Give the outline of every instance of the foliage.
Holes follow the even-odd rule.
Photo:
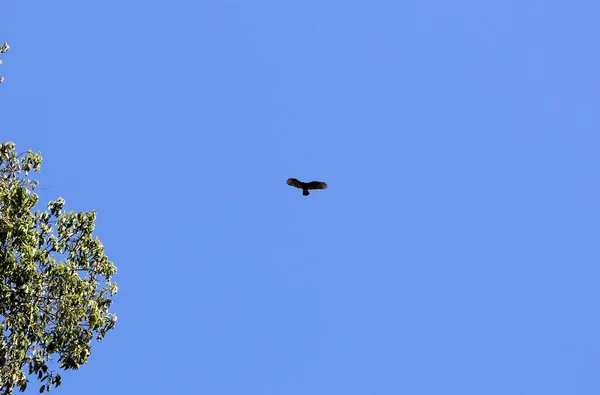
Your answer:
[[[0,54],[3,54],[7,52],[10,47],[8,44],[8,43],[5,42],[3,45],[0,45]],[[1,74],[0,76],[0,82],[1,84],[4,80],[4,78]],[[0,59],[0,66],[3,62],[2,59]]]
[[[0,379],[0,394],[11,394],[16,386],[23,392],[29,381],[27,375],[34,376],[43,384],[39,392],[49,391],[52,385],[59,386],[62,378],[53,368],[77,369],[88,361],[91,351],[90,343],[93,338],[100,340],[115,326],[116,317],[107,311],[118,288],[110,279],[116,272],[116,266],[104,255],[104,248],[98,238],[92,236],[97,212],[64,212],[65,201],[61,198],[49,203],[46,210],[33,212],[39,198],[34,192],[38,181],[28,179],[30,171],[40,172],[42,156],[31,151],[17,156],[13,142],[0,143]]]

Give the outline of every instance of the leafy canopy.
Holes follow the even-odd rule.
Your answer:
[[[54,369],[77,369],[89,359],[92,339],[102,340],[106,333],[115,327],[116,317],[108,311],[118,287],[110,279],[116,272],[116,266],[105,256],[103,244],[93,235],[96,212],[67,212],[63,210],[65,202],[62,198],[50,202],[45,211],[33,211],[39,196],[33,192],[39,183],[28,178],[30,171],[40,172],[42,156],[31,151],[17,156],[13,142],[0,143],[0,394],[11,394],[16,386],[24,392],[30,377],[36,377],[42,384],[40,392],[49,391],[52,385],[59,386],[62,378]]]

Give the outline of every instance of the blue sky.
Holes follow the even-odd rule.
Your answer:
[[[68,210],[98,210],[97,233],[118,268],[119,293],[113,305],[119,323],[103,342],[94,344],[90,362],[76,372],[67,372],[58,394],[104,394],[325,395],[404,394],[421,395],[600,394],[600,208],[600,117],[600,51],[597,1],[543,1],[267,1],[171,2],[110,0],[103,2],[3,2],[0,18],[0,41],[11,44],[0,71],[6,78],[0,89],[0,138],[43,153],[41,200],[65,197]],[[328,182],[329,188],[306,196],[284,184],[287,177]]]

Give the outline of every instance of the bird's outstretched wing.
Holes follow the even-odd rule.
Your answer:
[[[288,178],[286,182],[286,184],[297,188],[304,189],[306,188],[307,184],[300,181],[294,178]]]
[[[305,183],[306,189],[312,190],[325,189],[327,188],[327,184],[325,182],[315,181],[311,181],[313,182]]]

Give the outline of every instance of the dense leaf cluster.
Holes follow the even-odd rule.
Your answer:
[[[117,318],[108,311],[118,286],[110,280],[117,268],[105,255],[103,245],[93,234],[96,212],[67,212],[63,210],[65,202],[61,197],[49,203],[45,211],[33,211],[39,199],[34,192],[38,182],[28,178],[30,171],[39,172],[42,156],[31,151],[17,156],[13,142],[0,143],[0,394],[11,394],[16,386],[23,392],[30,378],[35,377],[42,383],[41,392],[61,384],[61,378],[52,367],[75,369],[86,363],[91,351],[90,344],[93,337],[100,341],[115,324]]]

